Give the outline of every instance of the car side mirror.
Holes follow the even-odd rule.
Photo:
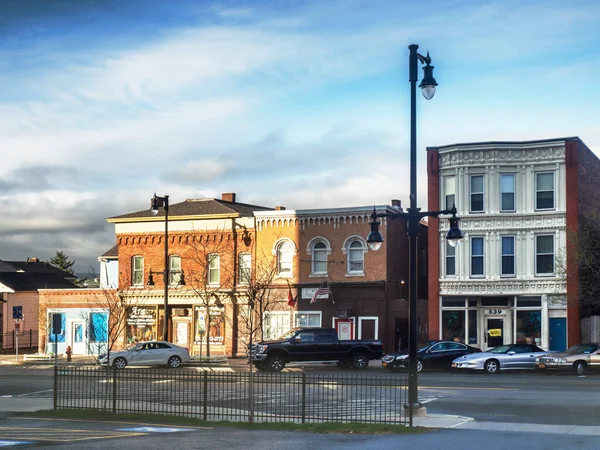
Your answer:
[[[510,351],[506,354],[511,355],[513,355],[517,353],[514,351]]]

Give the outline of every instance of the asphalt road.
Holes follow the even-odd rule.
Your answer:
[[[600,373],[578,378],[570,374],[549,375],[532,372],[509,372],[490,375],[475,373],[463,373],[422,373],[419,378],[419,398],[425,404],[429,413],[452,414],[474,417],[477,421],[578,425],[597,425],[600,414]],[[0,366],[0,396],[23,396],[52,398],[52,369],[38,366]],[[363,372],[343,371],[336,368],[320,368],[328,374],[344,376],[348,374],[375,375],[381,376],[386,373],[379,369],[369,369]],[[283,393],[262,392],[257,401],[278,402],[290,397]],[[375,393],[366,389],[364,396],[366,409],[375,396],[385,396],[385,392]],[[235,402],[235,398],[242,402],[244,392],[240,391],[237,398],[231,392],[215,393]],[[147,388],[148,400],[156,399],[157,392],[161,392],[160,382],[155,389]],[[198,368],[181,368],[180,371],[198,371]],[[187,401],[186,396],[180,394],[177,398]],[[394,409],[393,402],[388,402],[389,409]],[[143,368],[125,370],[146,371]],[[391,378],[397,375],[389,374]]]

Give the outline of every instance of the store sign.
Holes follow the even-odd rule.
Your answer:
[[[302,298],[303,299],[311,299],[314,295],[318,288],[302,288],[301,292]],[[325,300],[329,298],[329,293],[325,293],[327,294],[320,294],[316,296],[316,299],[323,299]]]
[[[131,307],[127,319],[127,325],[136,326],[143,326],[154,325],[156,322],[156,314],[154,309],[145,308],[137,307]]]
[[[504,313],[505,312],[501,309],[489,309],[487,312],[488,315],[500,315]]]
[[[490,329],[489,332],[489,336],[492,337],[501,337],[502,335],[502,329]]]

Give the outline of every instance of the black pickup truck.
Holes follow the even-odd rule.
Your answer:
[[[252,345],[252,356],[255,367],[260,371],[280,372],[288,362],[308,361],[312,362],[337,361],[340,366],[354,367],[358,369],[366,368],[371,360],[381,358],[383,353],[383,345],[381,341],[375,340],[339,340],[335,328],[295,328],[277,340],[265,341]]]

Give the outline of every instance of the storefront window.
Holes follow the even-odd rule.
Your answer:
[[[290,316],[289,312],[265,312],[264,317],[264,339],[275,339],[281,336],[286,333],[290,330]]]
[[[465,318],[466,312],[464,311],[442,311],[442,336],[444,340],[449,340],[457,342],[464,342],[465,338]]]
[[[156,339],[156,312],[154,308],[140,307],[127,307],[127,343],[129,344]]]
[[[208,337],[210,344],[221,345],[224,343],[225,331],[225,312],[224,308],[216,306],[211,306],[209,310],[210,314],[209,316],[205,307],[197,307],[196,312],[197,314],[195,336],[195,343],[205,343],[208,335]]]
[[[522,311],[517,310],[517,343],[523,343],[541,345],[541,311],[537,310],[537,311],[526,310]]]
[[[469,321],[468,344],[473,345],[477,344],[478,332],[478,310],[469,310],[468,313]]]
[[[321,327],[321,317],[320,313],[308,313],[298,312],[295,317],[295,327]]]

